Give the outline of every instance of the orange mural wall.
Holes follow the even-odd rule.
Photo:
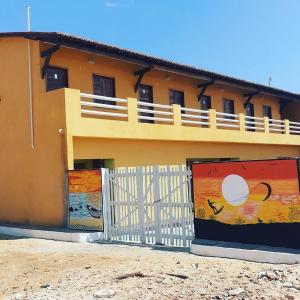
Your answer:
[[[103,231],[103,220],[102,197],[102,189],[101,170],[79,170],[77,171],[69,171],[69,227],[73,229],[92,230]]]
[[[202,238],[268,244],[274,244],[282,246],[289,246],[299,244],[292,235],[300,226],[300,208],[298,162],[295,158],[285,160],[246,161],[194,164],[192,168],[193,172],[193,180],[195,215],[195,224],[196,238]],[[287,229],[290,233],[281,233],[292,236],[288,239],[284,238],[281,243],[279,232]],[[277,238],[274,234],[273,230],[277,231]]]

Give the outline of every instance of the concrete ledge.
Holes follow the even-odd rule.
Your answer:
[[[18,227],[4,226],[0,226],[0,233],[13,236],[25,237],[34,238],[54,240],[60,241],[75,242],[94,242],[103,239],[103,232],[83,231],[77,231],[65,229],[44,229],[26,228]]]
[[[203,256],[218,257],[236,259],[251,261],[256,262],[278,264],[300,264],[300,250],[296,249],[281,248],[258,245],[249,245],[237,243],[224,242],[216,241],[210,241],[197,239],[193,241],[191,247],[191,253]]]

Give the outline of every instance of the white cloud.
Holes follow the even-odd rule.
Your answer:
[[[111,8],[113,8],[119,6],[119,3],[113,0],[105,0],[105,6]]]
[[[104,3],[106,7],[110,8],[114,8],[123,6],[123,7],[125,6],[134,5],[134,0],[105,0]]]

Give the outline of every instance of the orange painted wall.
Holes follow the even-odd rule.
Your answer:
[[[122,98],[132,97],[136,99],[137,95],[134,91],[134,86],[137,78],[132,74],[137,70],[143,67],[122,61],[69,49],[61,49],[52,56],[51,65],[62,67],[68,69],[69,85],[70,88],[78,89],[83,92],[92,93],[93,89],[92,84],[92,73],[109,77],[115,78],[116,96]],[[185,106],[192,108],[199,108],[197,97],[199,90],[196,86],[201,82],[197,79],[158,70],[153,70],[145,74],[142,83],[153,86],[153,92],[154,102],[164,104],[169,104],[169,99],[168,90],[172,89],[184,91],[185,95]],[[207,88],[206,94],[211,96],[212,100],[212,107],[221,112],[223,111],[222,102],[223,98],[235,100],[235,113],[245,112],[243,105],[246,99],[242,95],[249,91],[217,84]],[[278,98],[264,95],[252,97],[256,116],[262,116],[262,105],[268,105],[272,107],[273,118],[280,119]],[[89,57],[94,60],[95,64],[88,64]],[[42,48],[50,47],[42,44]]]
[[[0,163],[1,167],[0,178],[0,223],[16,223],[37,224],[51,226],[61,226],[65,223],[64,183],[65,145],[64,136],[59,134],[59,128],[65,128],[64,95],[64,90],[57,91],[45,94],[42,89],[43,83],[40,77],[40,67],[39,42],[30,41],[31,46],[33,98],[34,130],[35,146],[32,150],[30,134],[30,127],[28,77],[28,63],[27,40],[19,38],[19,39],[11,38],[7,39],[0,39],[0,96],[1,100],[0,105]]]

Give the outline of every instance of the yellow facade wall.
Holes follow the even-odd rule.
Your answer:
[[[213,158],[234,158],[243,160],[260,159],[268,159],[282,157],[294,157],[300,155],[299,146],[286,146],[245,144],[225,143],[188,142],[157,141],[118,139],[82,138],[74,138],[74,159],[114,159],[115,167],[141,166],[152,165],[167,165],[186,164],[186,159]]]
[[[65,222],[64,182],[65,178],[64,168],[65,164],[65,137],[58,132],[60,128],[65,130],[64,89],[45,94],[42,88],[43,84],[40,75],[40,51],[38,42],[31,41],[32,80],[33,102],[34,148],[32,148],[31,140],[28,71],[28,41],[20,38],[10,38],[8,39],[0,39],[0,133],[0,163],[1,167],[0,176],[0,223],[7,223],[36,224],[48,226],[63,226]]]
[[[137,70],[142,68],[141,66],[102,56],[98,56],[91,54],[70,49],[62,48],[53,55],[51,61],[51,65],[55,66],[62,67],[68,70],[69,87],[87,93],[93,93],[92,78],[92,74],[96,74],[114,78],[115,80],[116,97],[125,98],[137,98],[138,96],[134,89],[137,78],[133,73]],[[142,83],[153,86],[153,93],[154,103],[169,104],[169,97],[168,90],[172,89],[184,91],[185,99],[185,106],[189,108],[199,108],[197,97],[199,93],[197,86],[201,81],[197,79],[185,76],[158,70],[153,70],[145,74]],[[205,94],[211,96],[212,107],[221,113],[223,111],[222,98],[235,100],[235,113],[244,113],[244,103],[246,100],[243,94],[250,92],[244,89],[236,88],[226,85],[216,84],[208,87]],[[266,95],[259,95],[253,97],[251,101],[254,105],[255,115],[259,117],[263,115],[262,107],[265,105],[272,106],[273,119],[280,119],[278,98]],[[89,61],[93,60],[95,64],[90,64]],[[42,48],[48,47],[42,44]]]

